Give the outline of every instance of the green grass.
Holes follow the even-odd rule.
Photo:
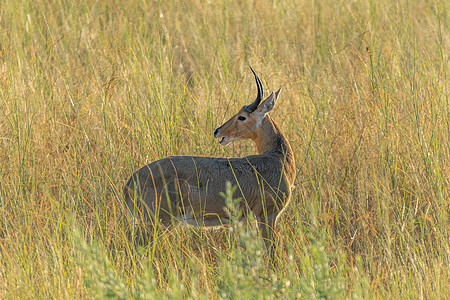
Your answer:
[[[442,299],[450,295],[450,107],[449,100],[450,6],[448,1],[209,1],[52,1],[5,1],[0,2],[0,298],[147,298],[341,298]],[[262,239],[252,230],[237,222],[228,230],[206,231],[178,228],[137,253],[127,236],[129,224],[121,190],[128,177],[142,165],[169,155],[243,156],[255,153],[252,142],[241,142],[222,149],[211,133],[246,103],[253,100],[257,90],[248,66],[253,66],[269,91],[284,87],[272,116],[280,125],[295,151],[298,172],[291,204],[277,225],[276,267],[269,271],[261,251]]]

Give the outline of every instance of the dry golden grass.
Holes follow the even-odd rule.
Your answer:
[[[445,298],[450,292],[450,114],[448,73],[450,46],[449,1],[217,1],[209,3],[197,0],[173,2],[117,1],[5,1],[0,2],[0,298],[150,298],[154,297],[173,298],[296,298]],[[127,236],[128,223],[121,190],[129,175],[142,165],[169,155],[244,156],[255,152],[250,141],[222,149],[213,138],[212,131],[256,94],[249,64],[256,70],[270,91],[282,86],[284,91],[272,115],[278,121],[296,152],[298,174],[291,204],[278,225],[277,268],[268,272],[258,251],[261,240],[237,223],[234,231],[203,231],[178,229],[136,254]]]

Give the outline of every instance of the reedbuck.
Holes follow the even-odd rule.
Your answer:
[[[125,198],[130,211],[136,219],[144,221],[147,234],[151,236],[156,222],[164,226],[170,226],[174,219],[195,226],[207,227],[224,225],[228,222],[225,207],[225,201],[220,192],[225,192],[227,181],[236,187],[232,198],[242,197],[240,204],[245,216],[252,212],[256,218],[268,251],[273,247],[273,231],[277,218],[289,203],[291,190],[296,173],[294,155],[289,143],[277,124],[267,114],[273,109],[281,89],[269,96],[263,101],[264,90],[261,81],[252,69],[258,90],[256,101],[240,109],[238,113],[214,131],[214,137],[220,139],[219,143],[224,146],[233,141],[252,139],[256,145],[259,154],[240,158],[224,158],[189,156],[176,156],[164,158],[143,167],[131,176],[124,189]]]

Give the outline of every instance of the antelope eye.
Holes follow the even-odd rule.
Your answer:
[[[243,116],[239,116],[238,119],[238,120],[243,121],[247,119]]]

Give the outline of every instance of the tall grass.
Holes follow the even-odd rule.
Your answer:
[[[448,76],[450,47],[449,1],[202,1],[5,1],[0,6],[0,298],[85,298],[114,296],[120,298],[298,298],[445,298],[450,292],[450,113]],[[298,172],[291,204],[277,225],[276,267],[266,269],[260,237],[250,228],[236,222],[229,230],[204,231],[179,227],[136,252],[127,235],[129,224],[121,192],[125,180],[140,166],[168,155],[243,156],[254,153],[252,142],[242,142],[223,149],[213,138],[213,130],[255,96],[255,89],[249,64],[257,71],[269,91],[283,86],[282,96],[273,114],[295,150]]]

